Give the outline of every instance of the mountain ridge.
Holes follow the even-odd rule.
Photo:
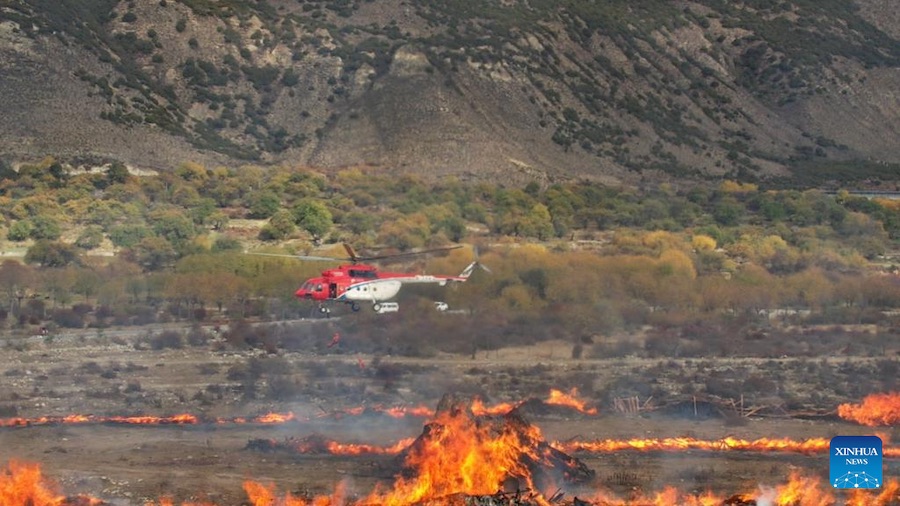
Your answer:
[[[809,0],[724,2],[718,0],[621,2],[472,1],[468,0],[257,2],[194,0],[26,0],[0,7],[0,101],[0,154],[4,159],[53,155],[114,160],[155,169],[171,168],[188,159],[205,164],[297,164],[328,168],[365,165],[432,178],[450,175],[465,179],[510,180],[589,178],[612,183],[725,177],[744,180],[767,180],[825,164],[846,165],[848,172],[860,163],[900,164],[900,50],[898,17],[884,0],[813,2]]]

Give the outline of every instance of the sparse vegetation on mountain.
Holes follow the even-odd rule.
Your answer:
[[[900,161],[895,142],[900,126],[896,107],[883,92],[897,88],[900,43],[870,3],[807,0],[723,2],[716,0],[625,2],[410,1],[401,3],[268,0],[252,2],[78,0],[63,2],[29,0],[9,5],[0,16],[11,37],[0,42],[0,62],[24,78],[0,83],[6,96],[18,96],[42,114],[0,115],[27,124],[47,139],[44,150],[85,154],[113,154],[127,162],[163,168],[174,159],[289,161],[331,168],[368,162],[401,173],[455,174],[486,179],[573,176],[623,180],[711,177],[755,181],[792,175],[805,187],[852,172],[889,173]],[[12,138],[0,146],[21,157],[24,143]],[[37,77],[53,71],[64,85],[54,89]],[[49,100],[38,100],[20,82],[32,82]],[[52,132],[35,118],[50,116],[59,127]],[[62,60],[52,57],[62,47],[72,56]],[[160,148],[165,138],[178,140]]]

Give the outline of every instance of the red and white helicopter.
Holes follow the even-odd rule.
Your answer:
[[[379,271],[375,266],[359,262],[418,255],[461,248],[462,246],[439,248],[398,254],[362,257],[358,256],[350,245],[343,244],[349,256],[345,258],[310,256],[291,256],[298,259],[330,261],[349,261],[350,263],[322,271],[321,276],[306,280],[294,295],[300,299],[315,301],[319,302],[320,311],[327,314],[331,312],[324,304],[328,302],[337,302],[349,304],[353,312],[359,311],[361,302],[371,302],[374,311],[380,312],[384,303],[396,297],[403,285],[432,283],[441,286],[455,282],[465,282],[479,264],[477,260],[473,261],[458,275],[434,275],[405,272],[391,272]]]

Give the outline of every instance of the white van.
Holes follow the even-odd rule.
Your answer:
[[[376,313],[381,314],[399,311],[399,304],[395,302],[384,302],[380,303],[376,303],[373,307]]]

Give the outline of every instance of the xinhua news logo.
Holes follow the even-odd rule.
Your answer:
[[[830,443],[830,480],[834,488],[843,489],[870,489],[881,488],[883,481],[882,440],[875,436],[835,436]]]

